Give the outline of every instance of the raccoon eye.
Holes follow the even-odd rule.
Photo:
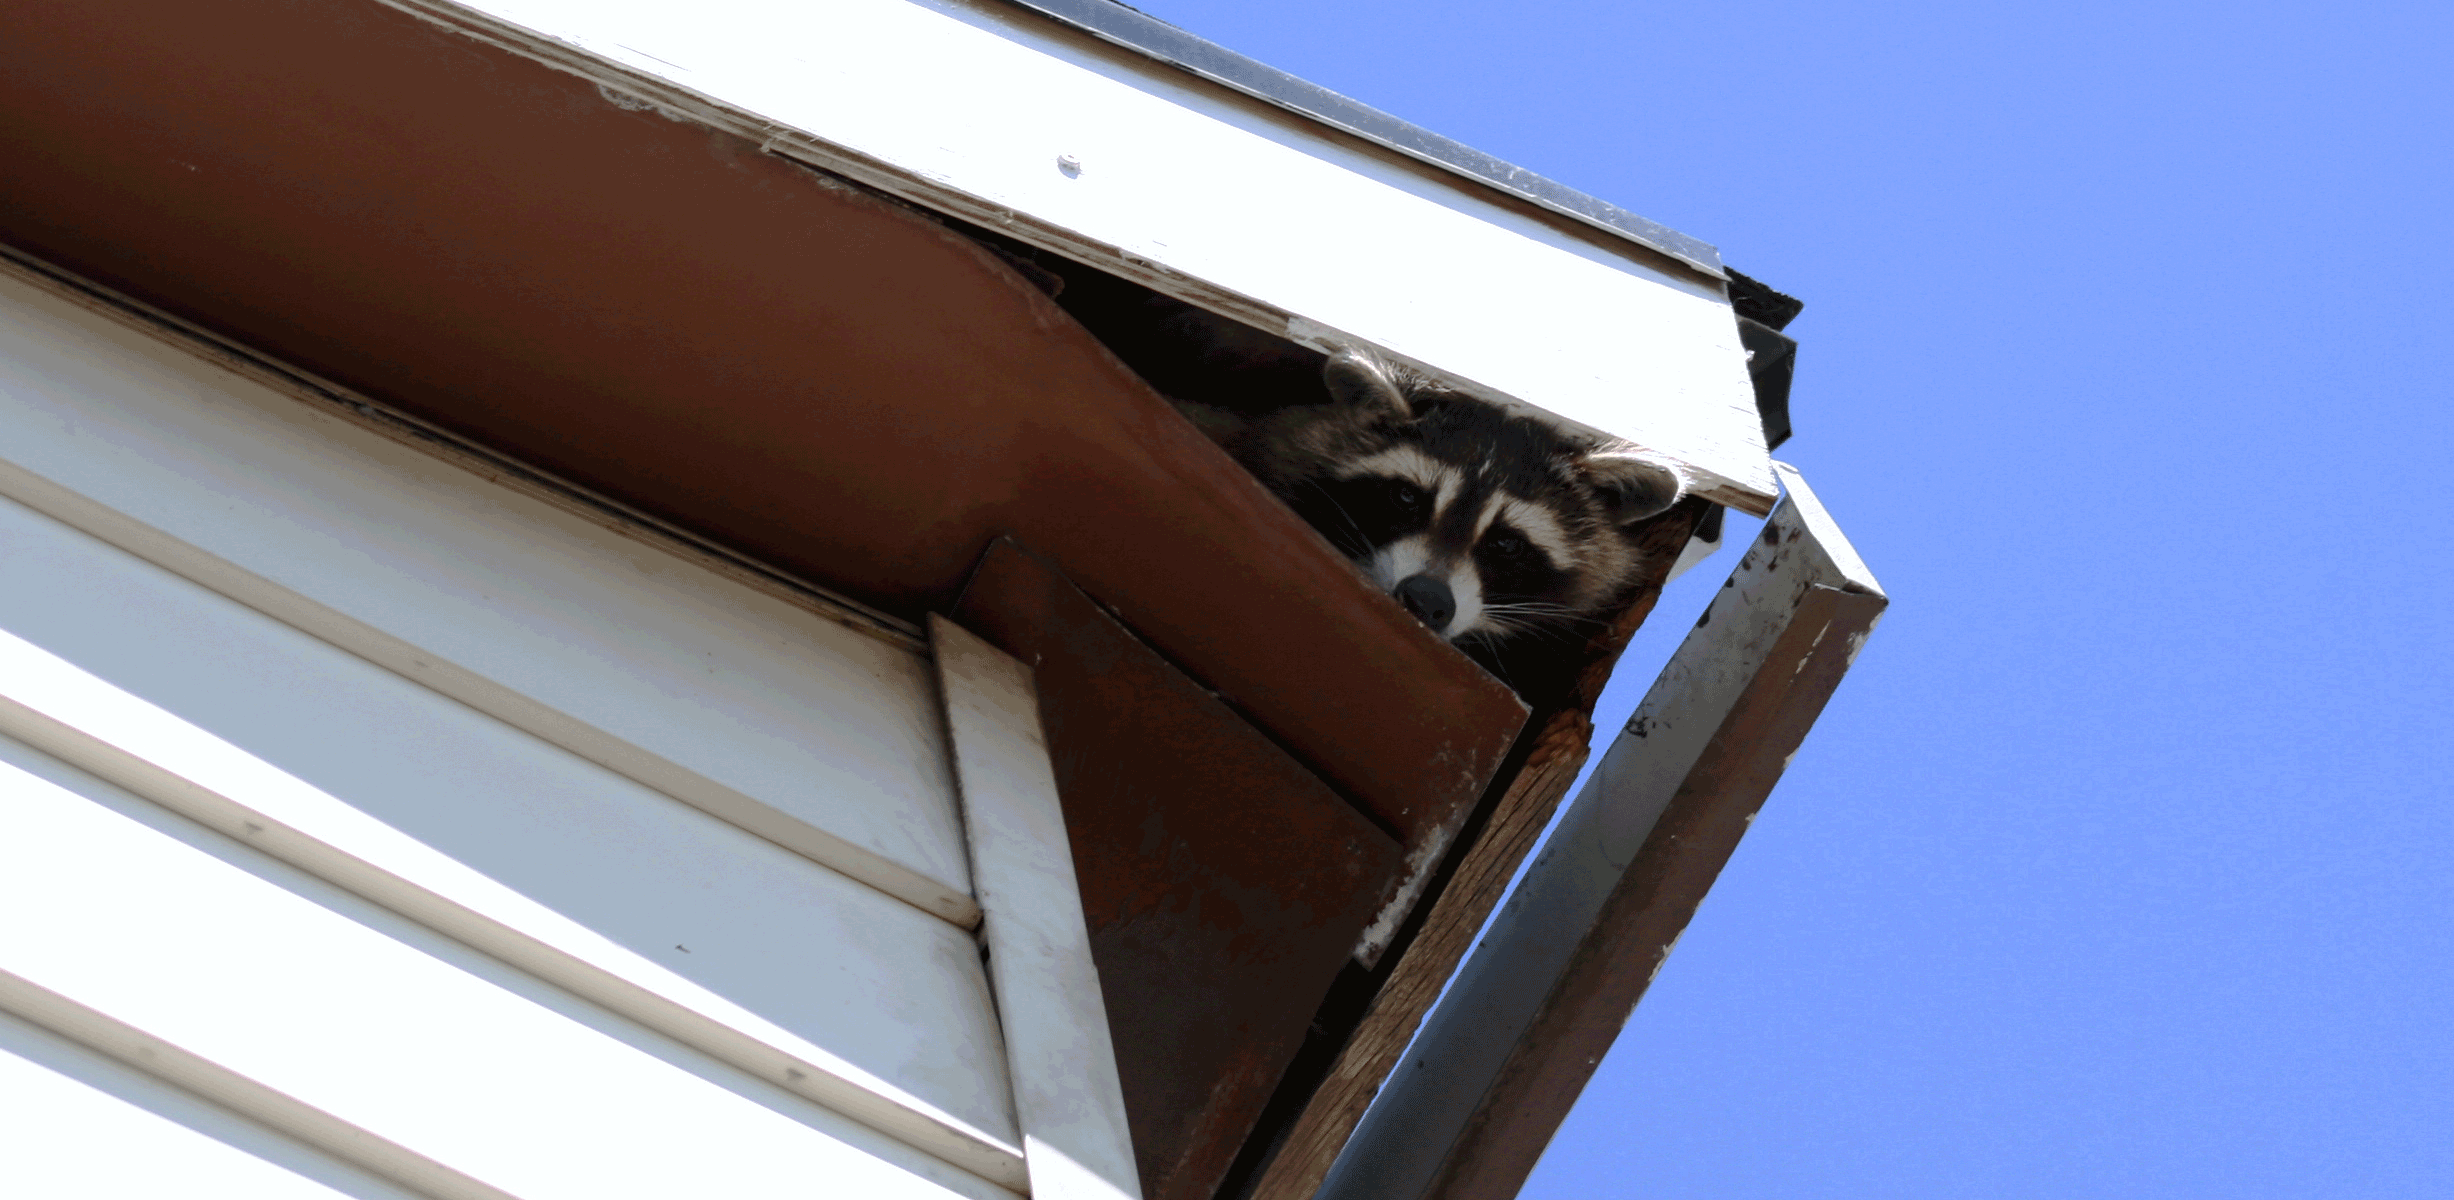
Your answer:
[[[1424,492],[1412,484],[1400,481],[1394,484],[1391,494],[1393,501],[1400,509],[1410,513],[1418,511],[1422,508],[1427,498]]]
[[[1505,558],[1521,558],[1532,549],[1527,540],[1520,535],[1510,531],[1502,531],[1491,536],[1485,544],[1493,552]]]

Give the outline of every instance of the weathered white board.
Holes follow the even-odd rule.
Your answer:
[[[931,627],[983,913],[982,933],[999,1002],[1034,1200],[1140,1200],[1139,1182],[1097,971],[1091,952],[1064,816],[1043,733],[1031,669],[948,620],[932,617]]]
[[[1235,316],[1274,326],[1305,345],[1373,344],[1495,398],[1523,402],[1592,431],[1633,440],[1682,464],[1700,492],[1754,513],[1767,512],[1776,494],[1733,313],[1719,284],[1610,237],[1530,215],[1471,184],[1403,161],[1009,7],[958,0],[838,0],[792,5],[720,0],[681,5],[633,0],[389,0],[602,82],[611,102],[733,129],[787,153]]]
[[[918,649],[861,633],[530,496],[489,482],[0,270],[0,492],[489,714],[958,924],[976,920],[927,662]]]
[[[981,1173],[1020,1181],[1020,1151],[988,985],[967,932],[509,727],[15,503],[0,499],[0,554],[12,585],[0,590],[0,728],[635,1019]]]
[[[642,1197],[965,1196],[989,1200],[1010,1194],[827,1111],[662,1040],[11,741],[0,740],[0,905],[0,970],[38,990],[12,989],[4,1001],[35,1023],[61,1019],[52,995],[269,1089],[333,1120],[387,1142],[524,1200]],[[280,1131],[306,1141],[320,1135],[304,1124]]]

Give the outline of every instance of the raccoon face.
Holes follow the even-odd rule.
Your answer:
[[[1331,403],[1281,410],[1241,431],[1228,448],[1383,589],[1439,636],[1474,646],[1541,634],[1582,639],[1594,615],[1624,595],[1638,564],[1628,526],[1670,508],[1684,495],[1678,476],[1667,465],[1627,450],[1595,450],[1536,420],[1456,392],[1371,356],[1349,350],[1331,358],[1325,370]]]

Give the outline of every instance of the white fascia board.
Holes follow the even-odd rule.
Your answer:
[[[1680,463],[1698,493],[1760,515],[1778,496],[1731,307],[1720,283],[1643,248],[1584,230],[1018,9],[943,0],[840,0],[789,6],[727,0],[682,5],[598,0],[386,1],[600,82],[610,102],[731,129],[784,153],[1316,346],[1370,344],[1491,398],[1532,408],[1588,433],[1628,440]]]

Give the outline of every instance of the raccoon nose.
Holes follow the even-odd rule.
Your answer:
[[[1444,632],[1456,609],[1453,593],[1446,583],[1429,575],[1417,574],[1399,583],[1392,593],[1405,608],[1435,632]]]

